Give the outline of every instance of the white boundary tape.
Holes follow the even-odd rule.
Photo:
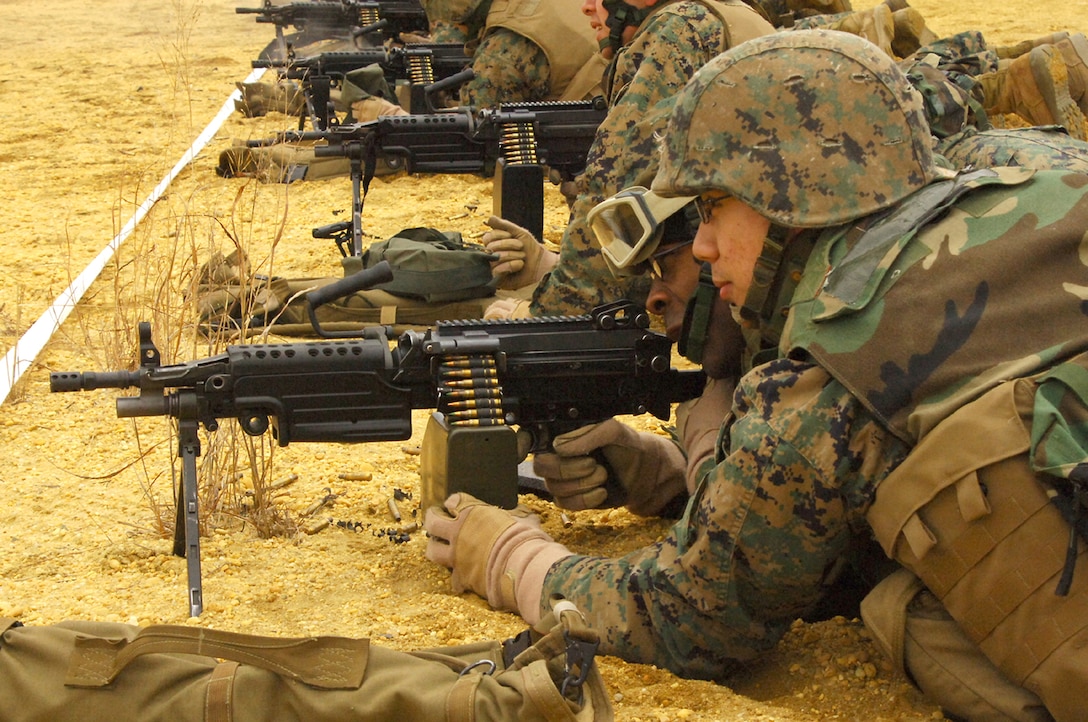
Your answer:
[[[139,207],[133,216],[113,239],[23,335],[7,353],[0,367],[0,405],[6,400],[11,390],[77,304],[89,287],[98,277],[121,244],[131,233],[176,177],[210,141],[224,122],[235,111],[234,100],[242,96],[237,88],[227,99],[218,113],[192,144],[169,173],[159,183]],[[254,70],[244,82],[256,82],[264,72],[264,68]]]

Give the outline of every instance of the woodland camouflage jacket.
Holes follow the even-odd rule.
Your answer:
[[[1057,171],[1033,172],[1006,168],[972,174],[967,184],[981,186],[954,200],[953,180],[931,184],[898,206],[896,211],[859,233],[856,226],[823,236],[812,254],[795,298],[781,350],[796,357],[803,350],[854,393],[868,409],[898,437],[912,444],[951,412],[1003,380],[1033,375],[1088,348],[1088,176]],[[951,204],[950,209],[919,231],[902,232],[912,209]]]

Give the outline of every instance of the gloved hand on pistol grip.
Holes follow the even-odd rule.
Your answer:
[[[535,517],[529,518],[486,504],[466,493],[455,493],[444,502],[443,507],[430,507],[425,516],[424,527],[428,534],[426,558],[452,570],[451,585],[455,592],[471,591],[485,598],[493,609],[516,612],[530,624],[536,624],[542,616],[541,601],[544,579],[553,563],[572,554],[566,547],[554,541],[540,527]]]
[[[700,397],[678,404],[676,411],[676,421],[677,433],[687,458],[685,473],[688,493],[692,494],[704,472],[703,465],[714,460],[721,428],[725,424],[730,422],[735,383],[731,378],[709,378]]]
[[[351,104],[351,108],[354,121],[360,123],[367,122],[391,115],[408,115],[407,111],[402,107],[383,98],[375,96],[368,96]]]
[[[608,495],[606,483],[610,477],[626,491],[625,506],[633,513],[644,516],[652,516],[660,513],[670,501],[685,490],[685,461],[683,453],[676,443],[669,438],[648,432],[638,432],[614,418],[554,437],[552,453],[539,453],[534,456],[534,471],[543,478],[557,505],[572,510],[597,508],[604,504]],[[599,450],[608,467],[599,463],[593,454]]]
[[[497,287],[508,290],[520,288],[536,283],[555,266],[558,255],[547,249],[526,229],[514,223],[494,215],[488,218],[487,224],[492,230],[485,233],[482,238],[482,243],[488,252],[497,255],[499,259],[492,263],[492,275],[501,279]]]

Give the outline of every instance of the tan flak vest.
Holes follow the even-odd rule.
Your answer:
[[[775,28],[769,24],[765,18],[742,0],[692,0],[704,6],[722,21],[724,34],[721,51],[724,51],[746,41],[776,32]],[[635,37],[644,30],[650,17],[676,3],[674,2],[664,2],[654,6],[651,13],[643,21]]]
[[[725,49],[731,48],[746,41],[767,35],[776,31],[765,18],[747,4],[741,0],[698,0],[720,18],[725,26]]]
[[[1017,379],[1001,384],[941,422],[879,486],[866,518],[886,552],[920,578],[983,653],[1012,681],[1039,696],[1057,722],[1088,720],[1085,680],[1088,675],[1088,549],[1082,540],[1074,539],[1076,558],[1069,588],[1063,596],[1056,593],[1069,560],[1070,527],[1048,495],[1048,484],[1032,470],[1028,457],[1035,388],[1034,379]]]
[[[546,100],[579,99],[592,95],[591,87],[574,99],[566,92],[576,75],[587,66],[600,65],[592,59],[597,53],[597,43],[594,31],[581,11],[582,0],[493,0],[490,11],[487,16],[484,34],[495,28],[506,28],[531,40],[543,50],[550,66],[550,92]]]

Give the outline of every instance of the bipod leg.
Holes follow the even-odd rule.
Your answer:
[[[199,422],[194,419],[178,419],[178,455],[182,461],[182,482],[178,490],[177,510],[173,554],[187,558],[187,579],[190,616],[197,617],[203,611],[200,554],[197,473],[196,458],[200,455]]]
[[[350,156],[350,172],[352,187],[352,217],[351,240],[352,256],[357,257],[362,257],[362,220],[363,202],[362,185],[363,173],[362,160],[359,152],[353,152]]]

